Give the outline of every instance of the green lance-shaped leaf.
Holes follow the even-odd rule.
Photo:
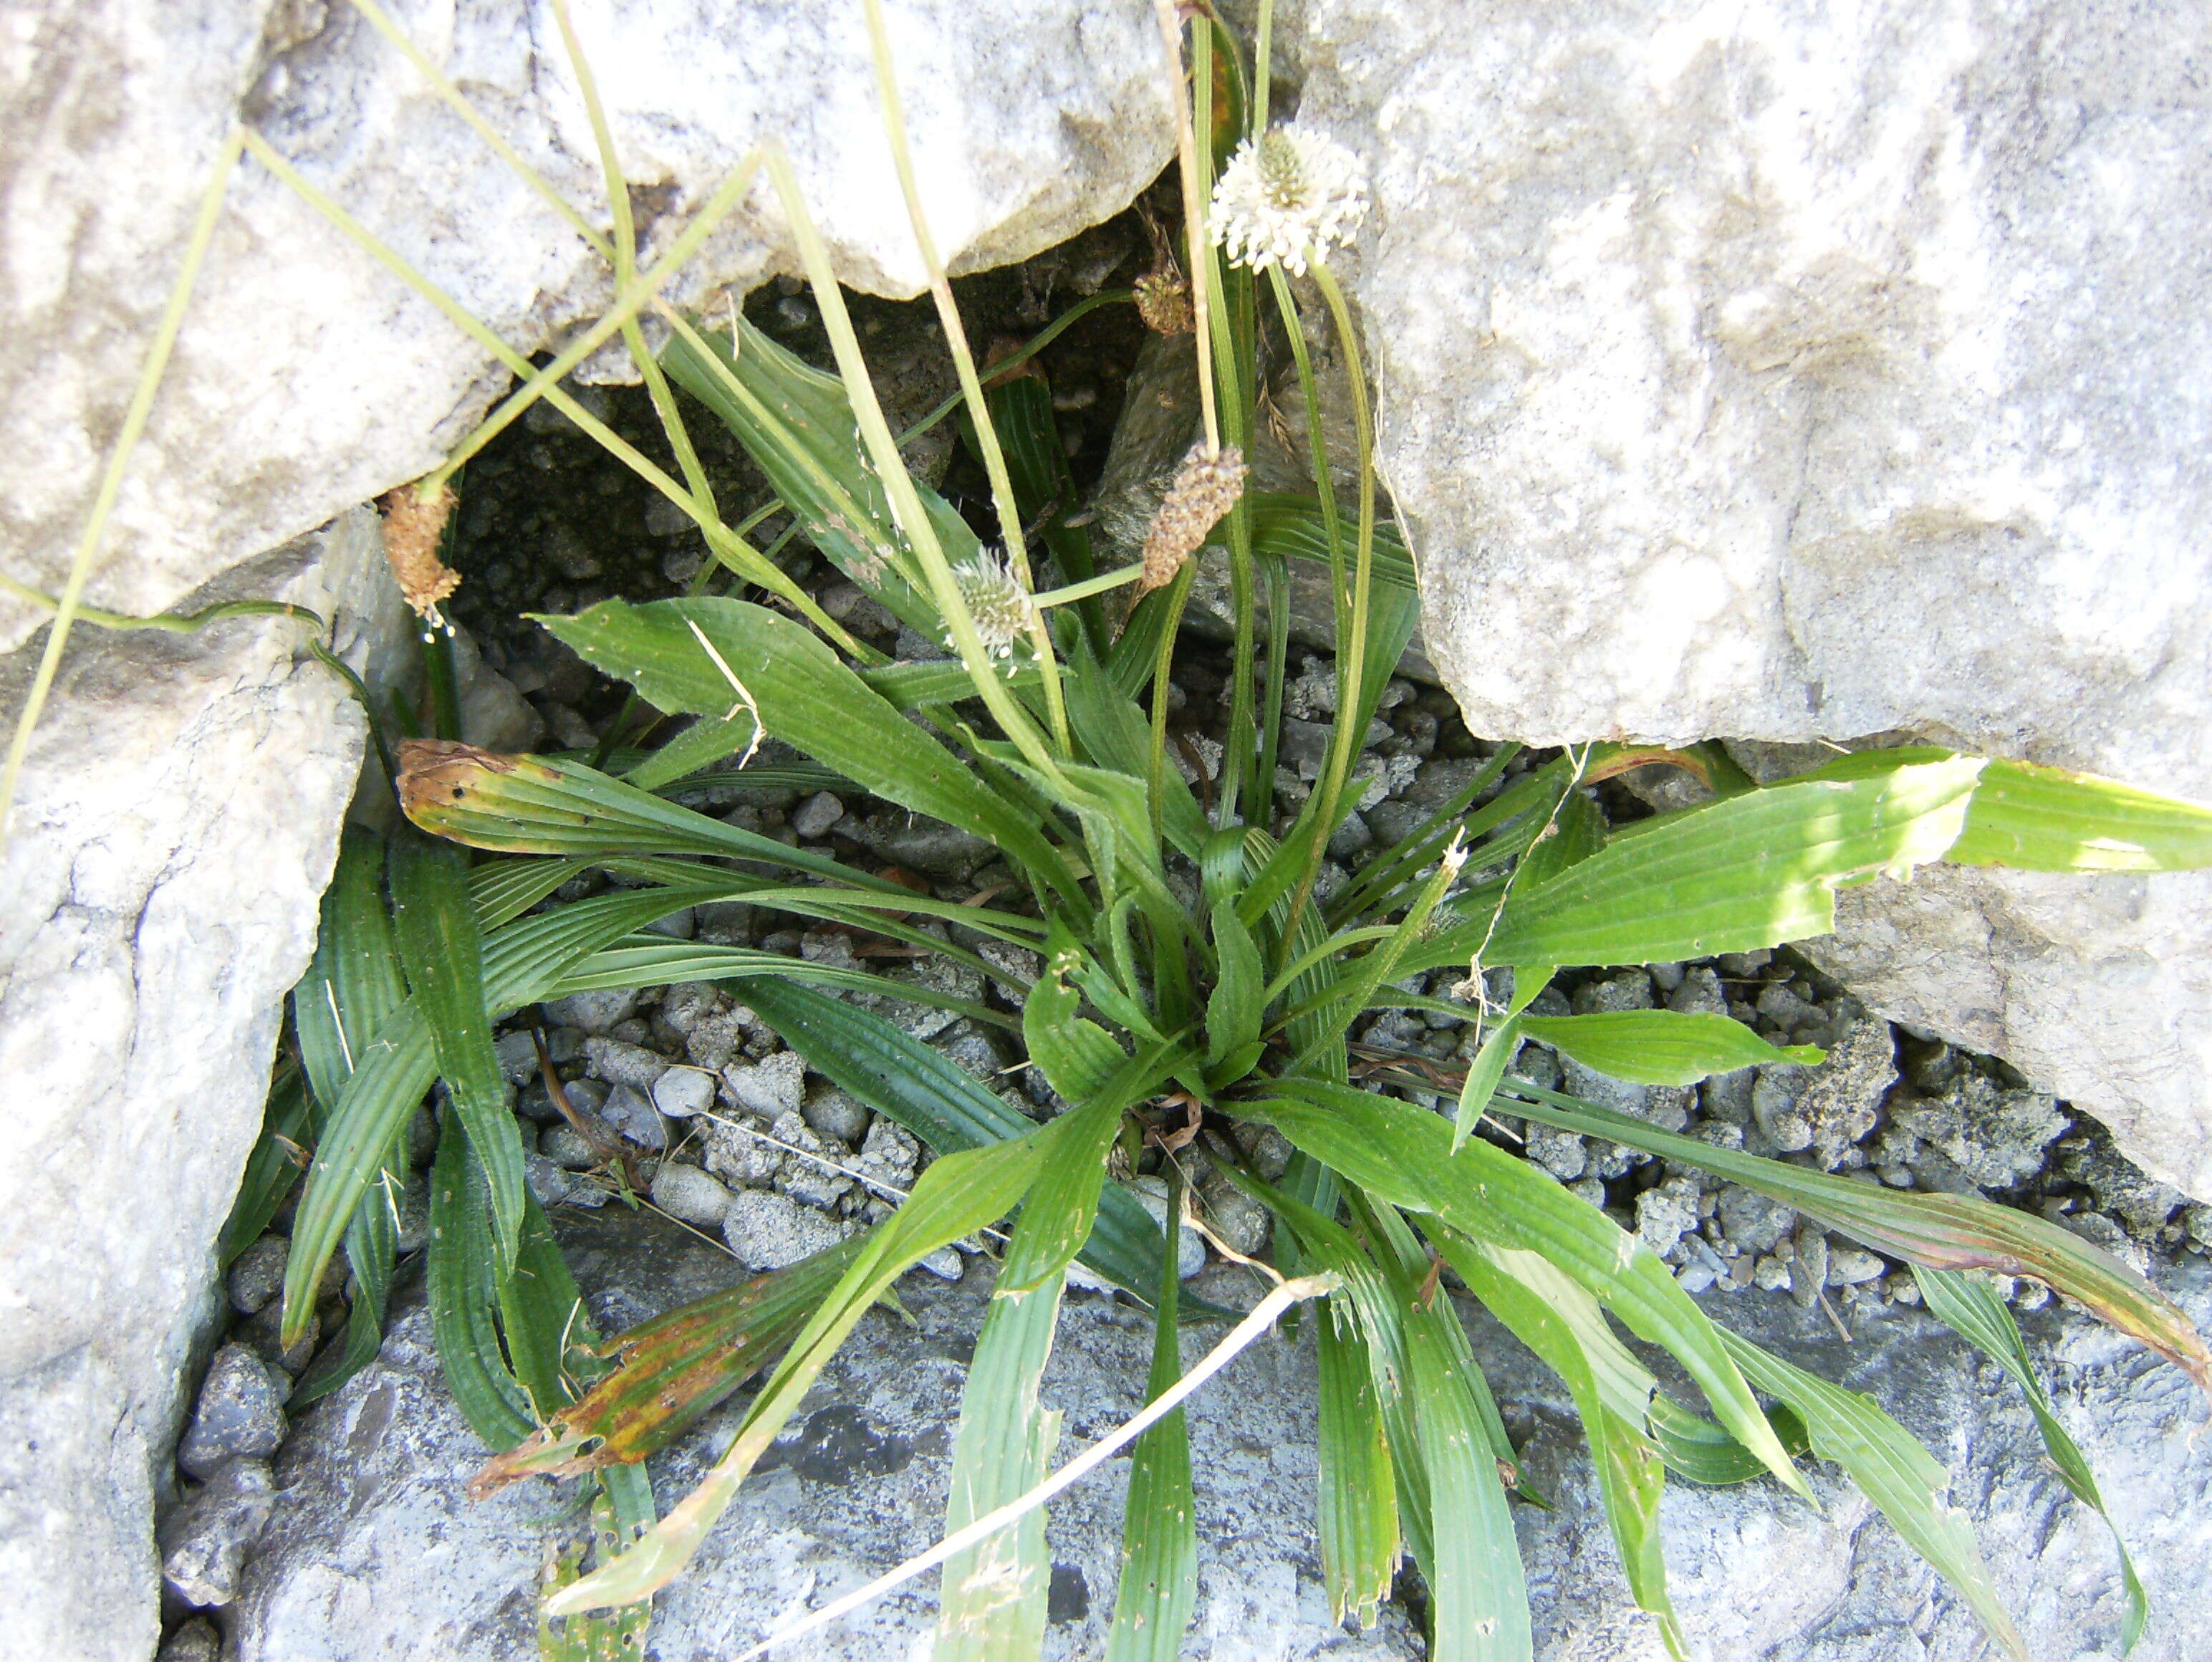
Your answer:
[[[944,1154],[1026,1135],[1036,1128],[961,1068],[879,1016],[781,978],[758,978],[734,983],[738,995],[818,1073]],[[1143,1299],[1156,1284],[1165,1245],[1163,1233],[1133,1195],[1113,1184],[1103,1190],[1092,1235],[1078,1256],[1085,1265]],[[1216,1306],[1200,1305],[1203,1312],[1222,1314]]]
[[[948,1535],[1021,1495],[1042,1480],[1058,1437],[1060,1415],[1041,1406],[1039,1391],[1056,1324],[1066,1266],[1091,1230],[1104,1174],[1104,1160],[1125,1107],[1151,1064],[1140,1057],[1084,1105],[1054,1122],[1057,1137],[1039,1168],[1003,1263],[964,1387],[945,1514]],[[984,1662],[1035,1654],[1044,1633],[1048,1569],[1042,1508],[948,1559],[940,1589],[935,1662]]]
[[[466,855],[454,846],[410,833],[394,839],[387,853],[394,925],[402,958],[418,1009],[428,1024],[440,1072],[489,1181],[495,1233],[502,1270],[511,1270],[519,1251],[526,1190],[520,1131],[507,1103],[507,1085],[491,1043],[480,935],[468,888]]]
[[[2006,1303],[1986,1282],[1954,1271],[1917,1268],[1914,1276],[1929,1311],[1994,1360],[2018,1385],[2033,1413],[2046,1451],[2063,1480],[2076,1497],[2103,1517],[2112,1529],[2128,1604],[2120,1636],[2123,1656],[2132,1651],[2148,1620],[2148,1598],[2131,1556],[2106,1507],[2086,1457],[2059,1419]]]
[[[1082,966],[1082,953],[1063,922],[1054,916],[1048,939],[1044,969],[1024,1002],[1022,1020],[1024,1042],[1030,1058],[1057,1093],[1073,1103],[1087,1100],[1105,1087],[1126,1059],[1121,1047],[1105,1030],[1079,1014],[1082,997],[1066,978]]]
[[[1492,1441],[1468,1386],[1468,1371],[1473,1365],[1443,1328],[1458,1324],[1448,1300],[1439,1297],[1415,1304],[1407,1320],[1411,1373],[1408,1385],[1430,1486],[1431,1555],[1425,1567],[1434,1602],[1434,1635],[1430,1653],[1436,1662],[1522,1662],[1533,1655],[1528,1593],[1506,1495]]]
[[[1144,1432],[1133,1449],[1115,1615],[1108,1639],[1106,1662],[1176,1662],[1195,1600],[1198,1582],[1195,1510],[1187,1420],[1180,1408]],[[1146,1394],[1148,1403],[1171,1388],[1181,1377],[1178,1311],[1180,1284],[1176,1263],[1164,1257],[1155,1308],[1154,1346]],[[1179,1210],[1180,1186],[1170,1187],[1171,1212]]]
[[[1326,565],[1330,560],[1327,533],[1318,498],[1312,496],[1280,492],[1254,491],[1243,498],[1251,513],[1254,551],[1259,555],[1295,558]],[[1374,530],[1373,571],[1376,581],[1408,594],[1419,593],[1413,559],[1394,524],[1379,521]]]
[[[381,886],[386,852],[380,839],[359,827],[346,827],[331,881],[321,900],[316,950],[307,973],[293,992],[295,1025],[307,1077],[325,1114],[333,1107],[378,1026],[407,995]]]
[[[1513,894],[1484,953],[1486,962],[1607,965],[1668,961],[1757,948],[1832,930],[1835,885],[1849,877],[1939,859],[1957,838],[1983,763],[1955,758],[1862,780],[1791,784],[1719,801],[1679,815],[1639,835],[1617,837],[1548,883]],[[1436,939],[1474,950],[1487,914]]]
[[[1455,1109],[1452,1144],[1454,1151],[1465,1142],[1485,1112],[1507,1065],[1516,1052],[1527,1020],[1523,1013],[1553,977],[1549,967],[1522,966],[1514,969],[1514,989],[1503,1019],[1483,1038],[1470,1067]]]
[[[1961,1594],[1984,1629],[2010,1655],[2025,1662],[2028,1653],[1993,1586],[1966,1513],[1943,1499],[1949,1475],[1917,1440],[1866,1396],[1798,1369],[1741,1336],[1724,1331],[1723,1337],[1739,1365],[1759,1388],[1786,1402],[1807,1426],[1814,1454],[1839,1464],[1905,1540]]]
[[[2212,864],[2212,808],[2085,773],[2000,758],[1986,764],[1960,837],[1943,857],[1951,863],[2002,866],[2027,871],[2154,872],[2201,868]],[[1804,777],[1846,780],[1877,776],[1902,766],[1941,762],[1954,753],[1936,746],[1908,746],[1840,757]]]
[[[1431,1237],[1445,1260],[1486,1307],[1566,1384],[1584,1428],[1609,1525],[1632,1592],[1638,1606],[1655,1616],[1671,1656],[1684,1655],[1680,1630],[1668,1597],[1657,1512],[1665,1472],[1659,1448],[1641,1431],[1650,1393],[1626,1403],[1600,1386],[1595,1360],[1583,1348],[1580,1333],[1533,1288],[1514,1273],[1522,1262],[1557,1274],[1539,1255],[1489,1250],[1447,1229],[1436,1228]]]
[[[263,1234],[300,1177],[305,1151],[313,1141],[310,1095],[303,1071],[287,1061],[281,1062],[272,1081],[261,1130],[241,1176],[238,1196],[218,1239],[218,1264],[225,1269]]]
[[[1352,1616],[1362,1629],[1374,1625],[1397,1570],[1401,1549],[1396,1477],[1368,1344],[1356,1311],[1331,1299],[1317,1321],[1319,1494],[1318,1501],[1322,1566],[1335,1622]]]
[[[1206,1014],[1206,1061],[1212,1068],[1254,1046],[1260,1036],[1266,976],[1260,949],[1251,933],[1238,915],[1233,900],[1224,898],[1213,903],[1210,915],[1218,963],[1217,982],[1208,998]]]
[[[343,1245],[349,1267],[350,1309],[344,1346],[325,1348],[300,1379],[289,1402],[302,1408],[337,1389],[376,1358],[381,1348],[383,1320],[398,1257],[398,1205],[407,1174],[404,1154],[396,1148],[388,1154],[348,1226]]]
[[[520,916],[586,868],[588,862],[575,859],[550,858],[514,858],[483,861],[470,873],[470,892],[477,913],[479,928],[489,933]]]
[[[942,627],[924,592],[908,583],[912,557],[896,522],[880,479],[869,460],[845,387],[838,379],[808,366],[740,316],[727,349],[719,337],[702,337],[712,359],[685,338],[672,339],[660,359],[674,380],[720,418],[759,466],[820,552],[908,625],[928,635]],[[948,558],[957,563],[975,555],[980,543],[950,504],[917,483],[915,487]]]
[[[523,1476],[563,1477],[641,1461],[681,1435],[760,1370],[805,1323],[859,1251],[859,1242],[847,1240],[791,1265],[672,1310],[596,1348],[594,1355],[615,1358],[618,1365],[580,1399],[555,1413],[525,1440],[486,1463],[469,1482],[471,1498],[481,1499]]]
[[[750,713],[741,709],[733,715],[703,715],[659,748],[640,759],[623,772],[624,781],[641,789],[653,792],[699,772],[731,756],[751,749],[760,735],[760,725]]]
[[[1526,852],[1515,878],[1516,888],[1532,891],[1548,883],[1601,849],[1607,837],[1604,815],[1584,789],[1569,787],[1543,831]]]
[[[1775,1047],[1735,1019],[1715,1014],[1653,1010],[1608,1012],[1565,1017],[1523,1017],[1520,1031],[1607,1077],[1641,1084],[1680,1086],[1742,1068],[1786,1063],[1815,1066],[1825,1059],[1825,1051],[1810,1045]],[[1493,1076],[1481,1099],[1486,1105],[1498,1081]]]
[[[378,837],[351,826],[343,833],[339,860],[322,902],[316,954],[293,995],[295,1026],[323,1120],[327,1121],[374,1034],[407,994],[381,884],[386,850]],[[346,1226],[344,1246],[351,1275],[351,1307],[344,1347],[325,1349],[301,1381],[295,1394],[301,1408],[342,1385],[374,1357],[380,1346],[385,1305],[397,1260],[397,1199],[409,1175],[403,1154],[396,1147],[386,1150]]]
[[[495,1251],[482,1172],[457,1121],[447,1123],[432,1170],[428,1223],[428,1288],[434,1339],[453,1399],[479,1438],[495,1451],[506,1449],[530,1434],[534,1425],[527,1395],[507,1367],[496,1327]]]
[[[314,1293],[328,1259],[411,1112],[438,1075],[435,1050],[428,1020],[412,998],[389,1015],[369,1041],[319,1139],[307,1188],[295,1215],[285,1280],[284,1342],[296,1342],[313,1310]],[[727,885],[712,883],[603,894],[550,913],[520,918],[486,937],[483,959],[486,1008],[494,1018],[547,996],[567,967],[599,947],[683,908],[728,898]]]
[[[1030,814],[990,788],[962,760],[911,723],[802,626],[761,607],[730,600],[696,598],[634,606],[614,600],[574,617],[541,618],[547,630],[595,666],[635,685],[640,694],[659,708],[721,716],[738,704],[757,711],[765,731],[881,797],[990,840],[1079,906],[1085,903],[1071,872]]]
[[[1831,1229],[1915,1265],[1942,1269],[1982,1269],[2039,1279],[2177,1364],[2212,1397],[2212,1352],[2182,1311],[2118,1259],[2074,1233],[2033,1215],[1974,1198],[1946,1194],[1907,1194],[1734,1151],[1659,1130],[1649,1123],[1510,1077],[1503,1085],[1510,1111],[1547,1125],[1611,1139],[1654,1154],[1714,1172],[1790,1206]]]
[[[1540,1252],[1605,1301],[1639,1336],[1671,1352],[1700,1387],[1720,1422],[1790,1487],[1806,1492],[1789,1455],[1721,1344],[1718,1333],[1656,1254],[1595,1208],[1520,1160],[1477,1138],[1450,1149],[1451,1129],[1441,1117],[1389,1099],[1316,1081],[1286,1081],[1279,1087],[1291,1095],[1253,1105],[1249,1111],[1274,1124],[1293,1144],[1391,1204],[1431,1214],[1474,1238]]]
[[[843,1277],[804,1328],[750,1409],[729,1448],[698,1486],[620,1558],[545,1601],[549,1614],[565,1615],[644,1600],[679,1574],[854,1324],[899,1275],[930,1252],[1002,1217],[1026,1195],[1070,1116],[1023,1137],[941,1157],[922,1173],[907,1202],[866,1238]]]

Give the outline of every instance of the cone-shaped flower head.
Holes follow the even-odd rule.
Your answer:
[[[1246,140],[1216,182],[1211,212],[1212,235],[1231,261],[1259,271],[1279,263],[1293,274],[1304,276],[1310,260],[1322,258],[1332,244],[1348,240],[1365,212],[1365,177],[1358,158],[1340,143],[1291,124],[1271,129],[1257,141]]]
[[[1000,659],[1011,659],[1017,643],[1025,636],[1035,609],[1033,600],[1000,550],[987,548],[953,570],[954,581],[971,616],[987,653]]]

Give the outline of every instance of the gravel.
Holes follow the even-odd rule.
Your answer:
[[[651,1093],[653,1103],[661,1114],[672,1117],[689,1118],[712,1109],[715,1099],[717,1082],[714,1073],[694,1067],[672,1067],[655,1081]]]
[[[795,1053],[785,1050],[757,1062],[735,1062],[725,1068],[721,1077],[731,1099],[738,1107],[772,1120],[799,1109],[803,1100],[805,1068],[803,1059]]]
[[[225,1606],[235,1598],[245,1557],[266,1528],[277,1499],[271,1469],[266,1458],[240,1457],[226,1460],[208,1473],[205,1486],[165,1522],[157,1537],[165,1586],[187,1604],[202,1608]]]
[[[722,1222],[723,1234],[732,1252],[749,1268],[758,1272],[781,1268],[839,1243],[857,1231],[855,1227],[777,1192],[743,1189],[733,1194]]]
[[[601,1117],[626,1139],[641,1148],[657,1152],[667,1147],[666,1125],[650,1097],[628,1083],[615,1085],[601,1111]]]
[[[226,1288],[233,1309],[241,1315],[252,1316],[271,1302],[281,1290],[290,1244],[285,1236],[269,1233],[248,1246],[233,1264],[226,1278]]]
[[[834,794],[823,791],[809,797],[792,812],[789,822],[791,827],[803,840],[814,841],[827,836],[845,815],[845,804]]]
[[[732,1192],[699,1166],[672,1160],[661,1163],[649,1192],[653,1203],[678,1220],[708,1230],[720,1227],[732,1204]]]
[[[283,1441],[287,1425],[282,1405],[289,1385],[276,1379],[260,1356],[243,1344],[234,1342],[222,1346],[214,1356],[177,1454],[178,1464],[190,1476],[208,1481],[225,1462],[238,1457],[264,1458],[273,1454]]]
[[[558,1026],[574,1027],[592,1035],[605,1034],[629,1016],[638,1003],[639,995],[635,990],[611,990],[580,993],[549,1001],[544,1007],[548,1021]]]

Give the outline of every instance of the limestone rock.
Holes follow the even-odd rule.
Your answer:
[[[352,1662],[465,1655],[503,1662],[534,1655],[529,1606],[544,1541],[564,1529],[542,1487],[524,1485],[471,1507],[461,1486],[483,1453],[447,1399],[422,1312],[401,1311],[380,1361],[307,1414],[277,1462],[283,1502],[246,1573],[230,1628],[237,1662],[345,1656]],[[956,1288],[911,1275],[897,1288],[915,1327],[881,1310],[866,1315],[704,1548],[693,1569],[656,1603],[653,1645],[670,1662],[731,1654],[805,1604],[859,1582],[935,1539],[967,1352],[982,1318],[988,1278],[971,1273]],[[2008,1384],[1929,1318],[1897,1310],[1843,1342],[1822,1314],[1762,1294],[1729,1305],[1730,1323],[1794,1362],[1876,1395],[1950,1465],[1953,1498],[1972,1518],[1997,1583],[2041,1655],[2116,1654],[2122,1594],[2106,1528],[2051,1476],[2030,1417]],[[1982,1654],[1970,1616],[1859,1496],[1820,1468],[1818,1511],[1765,1482],[1717,1489],[1674,1482],[1661,1515],[1673,1597],[1694,1656],[1810,1662]],[[1262,1340],[1189,1403],[1200,1546],[1201,1596],[1184,1655],[1220,1662],[1273,1658],[1413,1659],[1421,1645],[1396,1609],[1358,1638],[1331,1629],[1316,1569],[1311,1341]],[[2080,1317],[2053,1308],[2027,1318],[2030,1343],[2131,1545],[2154,1602],[2137,1662],[2184,1662],[2201,1650],[2195,1602],[2212,1510],[2212,1450],[2191,1435],[2204,1409],[2186,1378]],[[1537,1654],[1566,1662],[1660,1662],[1665,1647],[1628,1598],[1565,1391],[1485,1317],[1457,1300],[1527,1470],[1557,1509],[1514,1508],[1534,1604]],[[561,1225],[602,1325],[623,1325],[736,1280],[728,1262],[652,1219],[613,1215]],[[1050,1657],[1097,1654],[1113,1605],[1127,1462],[1117,1462],[1052,1504],[1048,1535],[1061,1595],[1046,1641]],[[1104,1300],[1068,1305],[1042,1392],[1067,1418],[1064,1452],[1127,1415],[1140,1400],[1150,1326]],[[927,1582],[815,1637],[806,1653],[824,1662],[902,1654],[926,1642],[935,1610]],[[695,1480],[734,1423],[726,1408],[653,1463],[663,1507]],[[2168,1286],[2201,1324],[2212,1316],[2212,1272],[2193,1261]],[[1233,1268],[1198,1283],[1218,1297],[1240,1283]]]
[[[29,1654],[139,1662],[155,1648],[158,1574],[151,1511],[197,1365],[195,1337],[224,1301],[212,1249],[258,1129],[283,992],[305,969],[362,740],[357,709],[339,679],[298,651],[301,624],[256,618],[218,623],[196,636],[76,630],[31,751],[0,866],[0,1075],[9,1081],[25,1154],[0,1178],[0,1572],[15,1589],[9,1641]],[[371,517],[357,514],[237,571],[194,600],[284,597],[342,619],[337,644],[349,653],[377,633],[379,595],[390,593]],[[0,709],[19,708],[33,645],[0,663]]]
[[[349,6],[231,0],[181,9],[161,0],[33,0],[17,20],[21,49],[0,115],[9,138],[0,186],[14,234],[0,352],[0,529],[20,580],[55,591],[225,136],[242,116],[309,177],[525,355],[557,345],[611,297],[609,270]],[[240,167],[91,601],[118,611],[159,611],[216,573],[433,466],[490,400],[507,371],[257,164]],[[871,293],[913,295],[925,282],[878,119],[866,29],[842,11],[763,0],[659,7],[647,27],[615,0],[580,0],[572,9],[638,210],[643,261],[657,258],[754,143],[773,137],[785,145],[840,276]],[[1159,40],[1149,8],[1024,0],[907,0],[887,9],[916,167],[937,243],[957,271],[1022,259],[1122,208],[1173,154]],[[397,5],[396,20],[544,176],[597,226],[609,219],[592,135],[550,10],[539,0],[468,0],[457,6]],[[783,216],[763,183],[665,293],[690,307],[798,267]],[[36,614],[0,598],[0,647],[21,642]]]
[[[1305,8],[1300,116],[1353,144],[1371,170],[1375,208],[1352,269],[1378,391],[1380,464],[1422,564],[1425,641],[1475,733],[1528,740],[1850,738],[1898,729],[2212,800],[2212,576],[2198,529],[2212,514],[2210,277],[2199,257],[2212,113],[2199,95],[2212,34],[2201,8],[2163,7],[2116,31],[2094,0],[2002,9],[1972,0],[1825,9],[1516,3],[1486,10],[1480,30],[1449,0],[1337,0]],[[2212,878],[2057,880],[1994,871],[1847,892],[1835,942],[1809,950],[1875,1008],[2014,1062],[2038,1086],[2094,1111],[2147,1170],[2203,1198],[2212,1185]]]

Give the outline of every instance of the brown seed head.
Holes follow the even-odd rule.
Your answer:
[[[1137,308],[1145,325],[1156,334],[1170,337],[1190,332],[1194,327],[1194,311],[1188,282],[1170,265],[1150,271],[1138,278],[1133,287]]]
[[[1143,550],[1144,574],[1135,590],[1139,595],[1171,581],[1186,560],[1201,546],[1215,524],[1231,510],[1243,490],[1248,470],[1241,452],[1234,446],[1224,447],[1216,454],[1207,454],[1202,441],[1188,452],[1168,496],[1151,525]]]
[[[442,563],[439,552],[442,534],[457,501],[451,487],[443,487],[427,499],[410,485],[389,493],[382,501],[386,512],[383,533],[387,561],[405,600],[418,615],[436,622],[438,603],[453,593],[460,582],[459,574]]]

